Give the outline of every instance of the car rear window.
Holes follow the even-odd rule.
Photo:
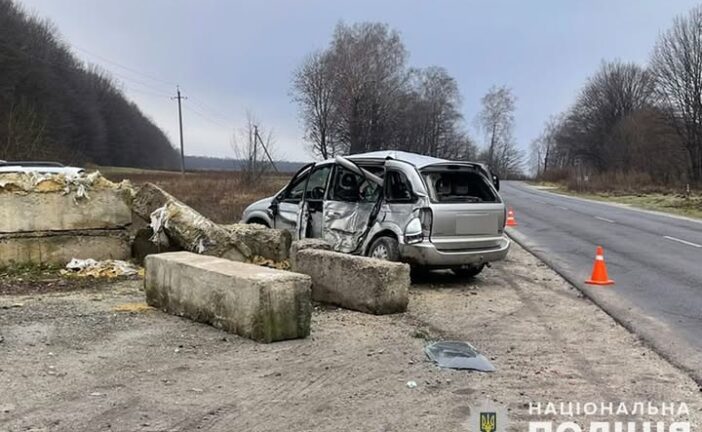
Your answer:
[[[422,172],[430,197],[434,202],[449,203],[466,203],[499,202],[499,198],[490,185],[484,176],[473,171],[460,169],[462,170],[426,170]]]

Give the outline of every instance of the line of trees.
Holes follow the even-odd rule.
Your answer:
[[[174,168],[178,166],[178,155],[163,132],[146,117],[136,105],[126,100],[109,76],[93,67],[86,67],[72,55],[68,48],[60,39],[55,28],[49,23],[28,15],[13,0],[0,0],[0,160],[54,160],[76,164],[90,162],[102,165],[131,166],[153,168]]]
[[[408,54],[398,33],[382,23],[360,23],[349,25],[341,23],[336,27],[329,46],[325,49],[311,53],[294,73],[292,83],[292,97],[299,107],[300,116],[305,129],[305,137],[313,154],[324,159],[337,155],[389,149],[404,150],[444,158],[470,160],[486,160],[501,176],[518,172],[521,168],[521,156],[514,143],[513,135],[515,98],[509,89],[495,86],[483,99],[483,112],[479,115],[478,122],[486,133],[487,147],[482,153],[465,128],[461,107],[461,96],[456,81],[444,68],[433,66],[422,69],[407,67]]]
[[[684,16],[677,17],[669,30],[660,35],[649,63],[646,67],[633,63],[620,61],[604,62],[596,73],[589,78],[571,108],[548,121],[541,136],[531,143],[530,161],[536,175],[547,178],[566,176],[584,178],[594,175],[621,174],[632,175],[652,183],[670,185],[702,182],[702,7],[697,7]]]

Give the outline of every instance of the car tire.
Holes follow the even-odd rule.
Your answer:
[[[373,258],[382,259],[396,262],[400,260],[399,245],[397,239],[387,236],[383,236],[374,240],[368,250],[367,256]]]
[[[262,219],[258,218],[253,218],[246,222],[248,224],[255,224],[262,225],[268,228],[270,228],[270,227],[266,221]]]
[[[485,263],[477,266],[473,266],[459,267],[451,269],[454,274],[459,277],[472,278],[476,276],[485,268]]]

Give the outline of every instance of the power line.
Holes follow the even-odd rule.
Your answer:
[[[224,129],[231,129],[231,127],[219,121],[215,120],[212,118],[195,109],[190,106],[185,106],[185,109],[195,114],[201,118],[207,121]]]
[[[227,122],[231,122],[230,117],[221,113],[220,111],[213,109],[202,101],[191,96],[191,101],[195,104],[202,109],[202,111],[208,112],[214,116],[226,121]]]
[[[128,86],[122,86],[132,92],[140,93],[162,98],[178,99],[179,132],[181,156],[181,171],[184,175],[185,169],[183,129],[182,120],[182,100],[187,98],[181,94],[180,87],[176,84],[177,90],[174,97],[164,92],[152,84],[118,72],[104,68],[107,74],[116,76],[129,83],[138,85],[150,90],[145,90],[136,88],[132,85]],[[71,72],[75,64],[65,64],[39,57],[33,54],[16,47],[8,45],[4,43],[0,43],[1,46],[20,54],[26,57],[51,66],[63,69]],[[129,67],[125,66],[99,55],[90,52],[82,48],[72,44],[67,44],[70,46],[89,55],[99,58],[108,63],[144,77],[150,80],[165,84],[173,83],[172,82],[154,77]],[[216,110],[211,108],[206,104],[198,99],[192,102],[202,110],[224,121],[233,123],[229,117]],[[191,107],[185,106],[185,108],[211,123],[229,131],[232,127],[211,118],[207,115]],[[80,59],[77,59],[73,53],[70,53],[72,61],[81,63]],[[269,158],[268,152],[259,136],[260,142]],[[86,71],[90,72],[86,67]]]
[[[168,86],[177,85],[176,83],[158,78],[135,69],[124,65],[100,55],[91,52],[72,43],[68,43],[69,46],[91,56],[95,57],[115,66],[131,72],[154,81],[159,82]]]
[[[37,56],[15,47],[4,44],[0,44],[2,46],[24,56],[48,65],[70,71],[72,66],[45,59]],[[114,75],[126,81],[146,87],[155,92],[161,92],[162,95],[167,96],[162,91],[162,90],[142,81],[133,78],[110,70],[105,69],[110,75]]]

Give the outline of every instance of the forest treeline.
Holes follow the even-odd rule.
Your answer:
[[[52,24],[29,15],[17,4],[11,0],[0,0],[0,160],[52,160],[75,164],[90,162],[101,165],[128,166],[151,168],[176,168],[179,163],[178,155],[163,132],[146,117],[135,104],[127,100],[109,76],[94,67],[87,67],[73,56]]]
[[[548,120],[542,135],[531,143],[530,160],[535,174],[544,179],[566,181],[576,188],[609,189],[623,185],[635,189],[658,185],[674,187],[702,183],[702,7],[696,7],[685,15],[677,17],[670,28],[660,35],[647,65],[617,60],[605,63],[588,79],[572,106],[567,111]]]

